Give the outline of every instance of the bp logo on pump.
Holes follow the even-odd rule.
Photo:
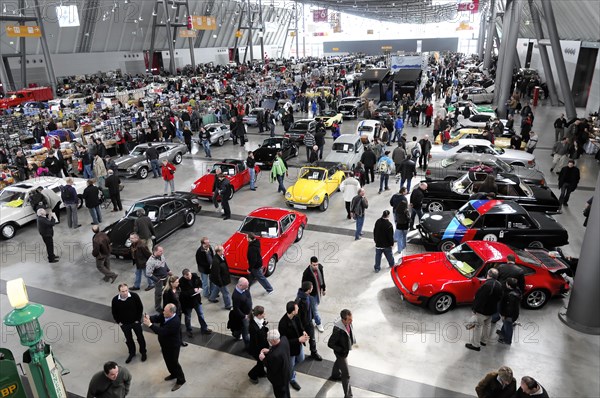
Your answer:
[[[13,383],[8,385],[7,385],[0,388],[0,397],[4,398],[14,396],[18,391],[18,385],[17,383]]]

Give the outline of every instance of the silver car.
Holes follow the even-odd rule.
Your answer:
[[[146,151],[149,147],[148,144],[140,144],[133,149],[130,154],[114,159],[118,169],[119,176],[124,177],[137,177],[142,179],[146,179],[152,167],[146,158]],[[157,151],[159,155],[159,162],[165,159],[174,164],[180,164],[183,159],[183,155],[188,152],[186,144],[161,142],[151,144]]]
[[[456,143],[452,143],[448,145],[434,145],[430,153],[430,159],[435,160],[440,160],[461,153],[487,154],[495,156],[514,166],[525,166],[531,168],[535,166],[535,156],[525,151],[501,148],[490,143],[490,141],[483,139],[461,139]]]
[[[353,134],[342,134],[333,142],[332,150],[325,159],[326,162],[340,163],[348,170],[353,170],[361,158],[364,151],[364,146],[359,135]]]
[[[203,127],[210,133],[210,137],[211,145],[216,145],[223,146],[224,142],[231,139],[231,132],[229,126],[225,124],[221,123],[212,123],[207,125]]]
[[[511,165],[493,155],[468,153],[460,153],[437,161],[429,162],[425,175],[427,180],[454,180],[468,172],[471,168],[483,165],[491,168],[497,173],[510,173],[518,176],[521,181],[529,185],[542,186],[546,186],[547,184],[543,173],[537,169]]]

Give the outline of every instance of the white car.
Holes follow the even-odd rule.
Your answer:
[[[490,141],[483,139],[460,139],[456,144],[442,145],[434,145],[430,153],[430,159],[433,161],[441,160],[459,153],[489,154],[495,156],[509,164],[516,166],[535,167],[535,156],[525,151],[509,149],[504,149],[494,145]]]
[[[14,237],[18,228],[36,219],[36,215],[28,200],[31,192],[38,187],[50,188],[60,196],[60,186],[66,185],[65,179],[54,177],[38,177],[13,184],[0,191],[0,236],[4,239],[10,239]],[[74,182],[74,186],[78,195],[82,194],[87,185],[86,180],[81,178],[73,178]],[[82,200],[80,197],[78,207],[82,206]],[[61,204],[61,208],[65,206]]]
[[[381,121],[377,120],[373,120],[369,119],[370,120],[366,120],[360,121],[357,127],[356,134],[362,137],[366,137],[366,141],[364,138],[362,142],[368,143],[372,141],[375,137],[379,137],[380,135],[382,125]]]
[[[495,86],[493,85],[486,88],[480,87],[469,87],[464,89],[460,97],[462,98],[466,93],[467,99],[471,101],[476,104],[485,103],[492,103],[494,98],[494,90]]]
[[[356,165],[360,160],[364,151],[364,146],[359,136],[352,134],[342,134],[334,142],[331,151],[325,159],[326,162],[340,163],[348,170],[353,170]]]
[[[477,113],[473,112],[475,113],[466,120],[461,114],[457,119],[457,127],[480,128],[485,128],[488,122],[491,123],[496,118],[495,114],[491,113]],[[506,119],[501,119],[501,120],[505,126],[507,122]]]

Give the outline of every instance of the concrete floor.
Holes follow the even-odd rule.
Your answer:
[[[366,239],[355,242],[352,237],[354,224],[346,219],[342,195],[334,195],[326,213],[308,210],[309,223],[303,240],[290,248],[270,280],[276,291],[268,297],[260,286],[252,286],[254,304],[264,305],[272,325],[285,313],[285,303],[294,298],[304,269],[312,255],[317,255],[325,267],[327,294],[319,308],[325,325],[325,333],[317,333],[319,351],[326,361],[320,363],[306,360],[298,377],[302,391],[292,391],[292,397],[342,397],[341,385],[327,380],[334,357],[326,342],[341,308],[350,308],[354,314],[354,324],[358,345],[350,354],[355,396],[373,397],[382,396],[473,396],[475,386],[485,373],[502,365],[511,366],[517,379],[525,375],[533,376],[555,397],[600,397],[600,337],[581,334],[561,324],[557,316],[569,299],[555,299],[540,311],[523,310],[512,347],[491,344],[478,353],[464,349],[469,335],[462,325],[469,315],[469,308],[461,307],[439,316],[402,301],[387,272],[372,273],[374,249],[370,231],[395,190],[377,196],[378,186],[371,184],[366,187],[370,205],[365,223]],[[91,256],[90,216],[82,210],[79,216],[84,227],[74,232],[62,224],[56,227],[55,243],[62,253],[60,263],[48,264],[42,253],[42,244],[34,224],[24,227],[12,241],[0,243],[1,315],[11,310],[4,289],[4,281],[23,276],[29,288],[30,300],[45,305],[46,313],[41,319],[48,340],[61,363],[72,372],[63,378],[68,391],[85,396],[90,378],[108,359],[123,364],[127,354],[122,333],[111,320],[109,305],[119,282],[133,283],[134,270],[128,261],[112,260],[112,267],[120,275],[114,285],[103,283]],[[161,381],[167,374],[156,338],[151,332],[146,333],[150,359],[142,364],[138,357],[126,367],[133,373],[132,397],[166,396],[193,397],[271,396],[270,384],[264,379],[256,386],[250,384],[245,373],[254,365],[242,352],[242,343],[234,342],[225,327],[227,316],[221,305],[204,302],[205,317],[216,334],[211,337],[195,336],[181,352],[181,362],[188,381],[177,393],[170,393],[171,383]],[[221,221],[213,206],[207,204],[192,228],[178,231],[162,243],[170,267],[178,274],[184,268],[195,269],[194,253],[202,236],[208,236],[214,244],[224,242],[239,226],[244,215],[260,206],[284,206],[284,201],[264,172],[258,176],[258,190],[253,192],[246,188],[236,193],[231,205],[234,216],[229,221]],[[555,217],[569,230],[570,244],[564,248],[567,254],[579,255],[584,232],[582,211],[585,201],[592,195],[599,167],[591,156],[585,155],[578,163],[582,173],[580,185],[564,213]],[[541,137],[535,159],[556,192],[557,177],[549,173],[554,132],[552,124],[562,108],[538,107],[534,127]],[[176,175],[176,189],[187,190],[211,163],[195,150],[186,156]],[[163,190],[162,180],[126,180],[122,196],[126,208],[138,199]],[[23,350],[14,329],[2,326],[2,346],[11,349],[18,358]],[[246,154],[229,142],[223,148],[213,147],[213,158],[237,157],[245,159]],[[256,129],[250,128],[248,148],[255,148],[262,140]],[[141,290],[140,295],[149,313],[153,307],[153,293]],[[345,121],[341,127],[343,133],[355,132],[356,121]],[[406,133],[420,137],[429,132],[424,128],[407,128]],[[299,168],[292,167],[285,186],[294,183]],[[117,219],[121,214],[106,212],[105,225]],[[420,245],[409,244],[410,253],[424,251]],[[302,156],[289,162],[292,166],[301,164]]]

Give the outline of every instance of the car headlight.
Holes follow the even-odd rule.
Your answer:
[[[413,293],[416,292],[416,291],[419,287],[419,285],[416,281],[412,286],[411,288],[411,292]]]
[[[290,199],[292,198],[292,194],[289,192],[287,192],[285,196],[287,198],[285,199]]]
[[[130,248],[132,243],[130,239],[127,239],[125,242],[124,246],[128,248]]]
[[[192,183],[191,186],[191,190],[194,190],[196,187],[196,183]]]
[[[319,195],[315,195],[313,198],[313,201],[317,202],[321,200],[320,199]]]

